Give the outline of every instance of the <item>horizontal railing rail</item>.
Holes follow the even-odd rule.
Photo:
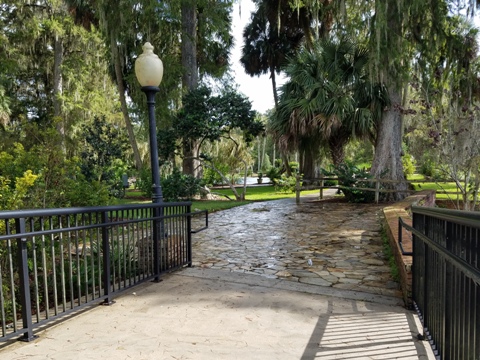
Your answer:
[[[423,325],[425,333],[423,335],[432,345],[434,351],[438,358],[448,360],[478,359],[480,355],[480,313],[478,306],[480,299],[480,213],[419,207],[412,207],[413,226],[402,223],[403,227],[412,232],[413,246],[413,263],[412,267],[413,285],[413,300]]]
[[[413,256],[413,252],[411,251],[407,251],[404,249],[403,242],[403,233],[402,229],[406,229],[407,230],[411,233],[415,231],[410,225],[406,224],[404,220],[400,217],[398,219],[399,224],[398,229],[398,244],[402,255],[407,256]]]
[[[191,212],[191,202],[144,204],[121,206],[8,211],[0,212],[0,342],[17,337],[27,341],[34,338],[33,331],[41,325],[95,304],[110,304],[116,294],[146,281],[158,280],[161,274],[192,264],[192,247],[191,234],[208,227],[208,212]],[[192,219],[200,223],[203,216],[205,224],[192,232]]]

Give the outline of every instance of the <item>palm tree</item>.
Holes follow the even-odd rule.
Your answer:
[[[289,2],[284,0],[258,0],[256,12],[252,14],[251,21],[245,28],[243,33],[244,45],[240,61],[244,67],[247,74],[251,76],[258,76],[269,72],[271,80],[275,107],[277,107],[278,99],[276,80],[276,75],[286,63],[286,59],[295,55],[303,42],[312,43],[312,34],[313,12],[302,9],[294,10]],[[291,173],[285,153],[280,153],[288,176]]]
[[[278,108],[275,116],[270,124],[280,143],[286,149],[298,148],[310,155],[321,146],[327,146],[335,166],[344,160],[344,147],[353,136],[367,136],[373,138],[376,118],[387,101],[386,93],[382,87],[371,84],[366,70],[368,58],[367,50],[346,39],[339,40],[323,40],[312,50],[302,49],[296,58],[291,60],[285,71],[290,80],[282,87]]]
[[[263,1],[258,3],[256,12],[252,14],[251,21],[245,28],[243,33],[244,43],[242,50],[242,56],[240,61],[248,75],[253,76],[258,76],[269,72],[272,83],[272,87],[275,105],[279,102],[276,90],[276,75],[285,63],[286,58],[295,54],[305,37],[305,31],[310,28],[305,24],[309,22],[307,15],[303,13],[301,17],[294,14],[291,8],[284,1],[279,4],[275,5],[268,1]],[[281,17],[271,15],[280,13]]]

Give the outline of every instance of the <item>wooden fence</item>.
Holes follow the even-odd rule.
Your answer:
[[[363,183],[367,182],[375,184],[371,188],[363,187],[351,187],[340,185],[325,185],[325,181],[339,181],[338,177],[323,177],[312,179],[310,180],[315,184],[309,185],[301,185],[301,177],[297,175],[296,182],[296,201],[298,205],[300,202],[300,195],[301,191],[315,190],[319,190],[319,195],[320,199],[324,198],[323,189],[335,189],[339,190],[346,189],[371,192],[375,192],[375,202],[378,203],[380,198],[381,193],[399,193],[410,194],[415,193],[419,190],[413,190],[413,184],[424,183],[433,183],[431,182],[442,183],[453,182],[453,180],[438,180],[434,181],[430,180],[416,180],[412,181],[406,180],[402,181],[394,180],[370,178],[359,178],[358,181]],[[395,190],[382,188],[381,184],[393,184],[395,183],[405,183],[407,185],[405,190]],[[462,195],[462,193],[458,191],[452,192],[453,191],[436,190],[436,193],[454,195],[458,197]]]

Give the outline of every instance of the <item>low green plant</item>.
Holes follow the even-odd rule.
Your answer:
[[[162,185],[164,200],[167,201],[189,200],[191,199],[200,192],[200,180],[192,176],[183,174],[181,172],[178,168],[174,168],[172,174],[167,177],[162,179]]]
[[[296,184],[297,180],[296,175],[288,176],[286,174],[282,174],[280,178],[276,180],[275,187],[276,191],[282,192],[285,193],[291,193],[295,192],[296,188]],[[300,187],[302,184],[302,179],[300,179]]]
[[[297,173],[299,170],[300,166],[298,162],[292,161],[294,162],[289,162],[289,166],[292,172],[293,173]]]
[[[385,228],[385,224],[382,224],[381,231],[382,232],[380,232],[383,244],[383,251],[385,256],[388,260],[389,265],[390,269],[390,272],[394,281],[399,282],[400,280],[400,274],[391,245],[390,244],[388,236]]]
[[[416,162],[412,155],[406,154],[402,157],[402,163],[405,177],[409,176],[414,174],[416,169]]]
[[[136,188],[141,191],[142,195],[146,197],[151,197],[152,193],[152,182],[151,173],[150,169],[145,168],[141,168],[143,169],[139,172],[137,179],[136,177]]]
[[[425,158],[424,158],[421,164],[419,169],[420,173],[426,176],[431,177],[435,177],[436,173],[436,164],[431,158],[427,157]]]
[[[341,190],[344,194],[347,201],[355,203],[366,203],[373,202],[375,198],[374,191],[362,190],[359,188],[370,188],[374,189],[374,182],[370,180],[373,177],[364,169],[360,169],[351,163],[349,162],[345,162],[333,168],[330,174],[338,177],[338,181],[341,186]]]
[[[277,167],[271,167],[266,173],[266,175],[274,185],[275,185],[279,178],[280,179],[281,177],[281,169]]]
[[[0,210],[7,210],[18,209],[22,208],[26,199],[29,190],[33,187],[38,175],[33,174],[31,170],[24,171],[23,177],[16,177],[13,188],[10,180],[0,175]]]

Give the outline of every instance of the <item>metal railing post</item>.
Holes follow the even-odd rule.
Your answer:
[[[192,247],[192,228],[191,224],[192,220],[191,205],[188,205],[187,208],[187,259],[188,267],[192,267],[193,258],[192,255],[193,252]]]
[[[154,276],[155,274],[154,282],[160,282],[160,235],[162,232],[160,228],[161,222],[163,222],[163,218],[161,221],[159,218],[164,213],[161,214],[159,203],[152,203],[153,207],[152,211],[153,215],[152,243],[153,247],[154,265]]]
[[[30,289],[30,284],[28,270],[27,238],[20,235],[26,233],[25,218],[18,218],[16,221],[16,233],[21,236],[17,238],[17,243],[19,271],[19,280],[21,308],[23,327],[26,330],[20,340],[25,341],[31,341],[37,337],[33,335],[32,315]]]
[[[109,230],[106,224],[109,223],[109,214],[105,211],[101,213],[102,225],[102,241],[103,263],[103,278],[104,294],[106,297],[104,301],[104,305],[109,305],[113,303],[111,296],[111,262],[110,251]]]

